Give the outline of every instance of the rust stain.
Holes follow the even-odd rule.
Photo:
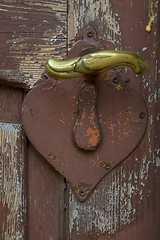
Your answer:
[[[81,89],[79,97],[79,110],[77,120],[76,118],[75,124],[73,128],[73,132],[74,140],[79,148],[81,148],[87,150],[94,150],[97,146],[100,141],[101,137],[99,123],[97,118],[96,107],[95,105],[96,101],[96,90],[95,86],[89,83],[85,83]]]
[[[114,126],[112,122],[111,121],[110,126],[107,127],[112,131],[112,135],[114,132]]]
[[[99,167],[104,168],[105,168],[106,164],[106,162],[100,162]]]
[[[75,187],[75,192],[79,193],[81,191],[79,190],[84,190],[86,193],[87,195],[90,191],[90,187],[91,187],[93,186],[82,182],[79,182]]]
[[[89,127],[87,131],[87,136],[91,136],[90,137],[88,141],[88,144],[94,146],[96,146],[99,140],[99,133],[98,129],[94,128],[96,129]]]
[[[56,163],[54,162],[58,159],[56,155],[52,153],[51,153],[48,155],[49,159],[53,162],[51,163]]]
[[[126,123],[133,123],[132,114],[132,110],[130,106],[127,106],[127,109],[125,113],[125,120],[123,124],[126,125],[128,124]]]
[[[94,107],[95,106],[93,106],[90,111],[90,116],[88,117],[91,124],[93,123],[95,115],[94,110],[93,112]]]
[[[99,114],[99,123],[102,123],[102,119],[103,115],[101,114]]]
[[[82,115],[81,113],[81,118],[82,120],[85,119],[85,111],[83,111]]]
[[[81,125],[79,126],[83,126],[83,122],[81,120],[79,124]]]
[[[124,89],[123,88],[120,84],[119,84],[117,84],[115,88],[119,91]]]
[[[96,125],[94,120],[95,120],[94,106],[93,106],[90,111],[91,112],[89,118],[88,116],[91,125],[93,126],[91,128],[90,126],[87,130],[87,136],[89,136],[90,137],[88,141],[88,144],[92,146],[96,146],[98,144],[99,140],[99,129],[97,129],[97,125]]]
[[[96,164],[96,160],[95,162],[92,158],[90,161],[90,162],[92,165],[93,166],[97,165]]]

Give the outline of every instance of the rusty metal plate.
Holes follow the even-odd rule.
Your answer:
[[[96,78],[94,83],[97,88],[97,112],[101,130],[102,138],[100,143],[94,151],[86,151],[78,148],[73,139],[73,129],[78,113],[78,100],[80,89],[84,83],[83,79],[56,80],[49,78],[44,81],[38,83],[26,96],[23,105],[22,114],[24,129],[30,141],[46,160],[70,182],[71,186],[77,197],[80,201],[84,201],[88,195],[101,179],[112,169],[134,151],[142,139],[144,135],[147,124],[147,111],[145,103],[141,95],[133,89],[128,87],[122,88],[117,87],[112,81],[106,79],[105,74]]]
[[[78,115],[73,128],[73,138],[77,146],[82,149],[87,150],[95,150],[101,141],[101,131],[96,109],[97,95],[96,87],[92,84],[88,82],[84,84],[80,90],[79,96],[78,109]]]

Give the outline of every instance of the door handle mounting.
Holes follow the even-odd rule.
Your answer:
[[[144,74],[148,69],[148,65],[146,61],[138,55],[136,53],[124,51],[118,51],[114,50],[110,51],[105,50],[87,54],[81,57],[78,57],[63,61],[55,58],[51,58],[47,60],[46,65],[46,69],[49,75],[50,76],[56,79],[65,78],[71,78],[87,76],[91,76],[108,70],[119,65],[123,65],[131,67],[136,74]],[[77,119],[73,128],[73,138],[77,146],[82,149],[89,150],[95,150],[99,144],[101,140],[101,131],[99,126],[96,108],[96,89],[94,85],[87,85],[80,91],[79,106],[79,113]],[[83,96],[83,100],[80,98]],[[86,98],[85,103],[83,102]]]
[[[41,80],[36,83],[33,89],[26,95],[23,103],[22,116],[23,124],[26,134],[31,142],[40,154],[58,171],[66,178],[79,201],[84,201],[98,183],[105,175],[126,158],[137,148],[144,136],[147,125],[148,115],[146,105],[143,97],[137,90],[134,84],[129,85],[128,76],[124,76],[122,65],[131,67],[136,74],[143,74],[148,70],[148,65],[145,60],[135,53],[124,51],[116,51],[104,50],[110,46],[108,42],[99,40],[103,38],[97,35],[99,31],[89,26],[78,34],[75,44],[68,53],[67,60],[63,61],[52,58],[48,59],[46,63],[46,69],[48,73],[43,75]],[[111,69],[107,74],[104,71]],[[95,34],[87,34],[91,32]],[[98,74],[103,72],[105,74]]]

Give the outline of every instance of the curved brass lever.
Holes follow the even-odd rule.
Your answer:
[[[81,77],[85,75],[92,75],[101,72],[103,72],[114,67],[121,65],[125,65],[131,67],[136,74],[144,74],[148,69],[148,65],[146,61],[138,55],[132,52],[122,51],[118,51],[114,50],[110,51],[104,50],[105,51],[100,51],[93,53],[88,54],[81,57],[79,57],[67,60],[64,61],[53,58],[48,59],[46,63],[46,69],[49,75],[57,79],[62,78],[66,78]]]

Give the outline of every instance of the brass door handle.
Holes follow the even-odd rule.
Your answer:
[[[81,77],[85,75],[91,75],[106,71],[107,70],[118,66],[123,65],[131,67],[136,74],[140,74],[143,75],[148,69],[148,65],[146,61],[138,55],[136,53],[124,51],[120,51],[114,50],[110,51],[104,50],[105,51],[100,51],[93,53],[88,54],[81,57],[78,57],[64,61],[53,58],[49,58],[46,63],[46,70],[50,76],[56,79],[63,78],[68,78]]]

